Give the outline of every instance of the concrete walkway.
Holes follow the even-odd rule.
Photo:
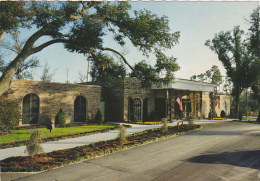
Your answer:
[[[118,130],[112,130],[112,131],[101,133],[85,136],[74,138],[65,139],[63,140],[46,142],[42,143],[42,146],[45,152],[51,152],[57,150],[67,149],[90,144],[92,143],[114,139],[118,136],[119,132]],[[26,146],[19,146],[21,147],[17,147],[2,149],[0,149],[0,160],[11,157],[16,156],[26,156],[29,154],[24,153]],[[137,132],[141,132],[145,130],[157,128],[161,128],[162,124],[153,125],[149,125],[129,124],[133,127],[127,128],[126,132],[128,136],[129,135]],[[199,120],[194,122],[196,123],[194,124],[199,124],[214,123],[226,121],[232,121],[230,120]],[[172,123],[168,123],[168,126],[176,126],[178,121]],[[183,124],[187,124],[186,120]]]

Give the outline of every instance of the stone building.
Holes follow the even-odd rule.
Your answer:
[[[17,80],[15,79],[11,81],[10,89],[3,95],[4,99],[8,99],[16,102],[22,114],[22,120],[20,121],[20,125],[33,124],[44,124],[50,121],[55,122],[55,118],[61,107],[66,115],[66,123],[77,122],[85,122],[88,120],[92,119],[100,107],[101,93],[101,87],[96,85],[91,85],[69,84],[61,83],[47,82],[24,80]]]
[[[216,85],[207,83],[182,79],[177,79],[172,83],[167,86],[159,86],[153,85],[149,87],[143,87],[139,79],[127,77],[122,81],[115,81],[101,85],[101,84],[90,82],[83,84],[72,84],[47,82],[24,80],[12,80],[9,90],[3,95],[4,99],[8,99],[16,102],[22,114],[20,125],[35,124],[44,124],[50,121],[55,123],[55,118],[61,107],[66,115],[66,123],[86,122],[93,120],[99,108],[102,110],[104,117],[106,121],[120,122],[130,121],[134,116],[136,120],[141,121],[161,120],[161,118],[167,118],[170,120],[182,119],[191,116],[198,118],[208,118],[210,110],[212,105],[217,105],[214,107],[219,118],[223,109],[228,116],[230,113],[230,98],[226,95],[212,96]],[[212,103],[218,100],[215,104]],[[214,100],[216,96],[218,99]]]
[[[183,79],[175,79],[174,83],[171,83],[167,86],[157,87],[155,84],[150,87],[143,87],[138,79],[128,77],[120,82],[115,81],[105,85],[102,85],[102,101],[105,105],[104,112],[106,121],[117,121],[121,122],[126,121],[130,121],[131,115],[135,114],[139,122],[140,121],[147,121],[151,118],[151,114],[154,114],[159,121],[162,118],[168,118],[168,120],[182,119],[192,115],[197,118],[208,118],[210,110],[213,105],[214,99],[213,93],[216,85],[202,82]],[[228,116],[230,113],[230,98],[226,95],[218,95],[220,102],[215,106],[215,110],[219,118],[223,109]],[[177,102],[178,97],[181,99],[182,111],[180,111],[180,106]]]

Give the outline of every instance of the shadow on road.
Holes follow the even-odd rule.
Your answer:
[[[187,160],[188,162],[199,163],[218,164],[227,164],[236,166],[245,167],[256,169],[260,169],[260,150],[256,150],[250,151],[244,150],[246,151],[223,152],[222,153],[206,154],[193,157]]]

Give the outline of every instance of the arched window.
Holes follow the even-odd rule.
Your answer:
[[[39,99],[37,95],[32,93],[25,95],[23,99],[23,103],[22,114],[23,112],[22,124],[38,124],[39,116]]]
[[[134,101],[134,112],[138,118],[138,121],[142,121],[142,102],[140,98],[135,98]]]
[[[74,122],[86,122],[86,99],[82,96],[77,96],[74,102]]]

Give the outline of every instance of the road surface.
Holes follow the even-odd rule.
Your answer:
[[[22,178],[21,180],[54,181],[76,180],[74,181],[97,180],[113,181],[120,180],[152,180],[187,181],[231,180],[237,181],[260,180],[260,125],[235,122],[225,122],[214,124],[204,125],[204,128],[200,131],[166,139],[149,144],[93,159],[86,160],[81,162],[60,168]]]

